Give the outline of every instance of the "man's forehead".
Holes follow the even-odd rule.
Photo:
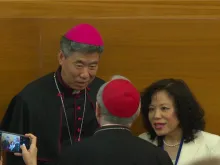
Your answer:
[[[73,54],[72,56],[72,60],[74,60],[74,62],[78,62],[76,61],[88,63],[89,62],[98,62],[99,60],[99,54],[98,53],[94,53],[92,54]]]

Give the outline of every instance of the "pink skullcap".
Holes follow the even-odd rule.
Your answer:
[[[101,36],[99,32],[92,26],[88,24],[80,24],[75,26],[67,32],[64,36],[68,39],[75,42],[85,44],[97,46],[103,46],[104,44]]]
[[[103,103],[106,109],[114,116],[124,118],[128,118],[133,116],[137,111],[139,107],[140,101],[140,95],[137,89],[132,85],[130,81],[122,79],[116,79],[111,81],[104,87],[103,91],[102,96]]]

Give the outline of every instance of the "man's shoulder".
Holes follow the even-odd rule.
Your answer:
[[[140,134],[138,137],[153,144],[156,145],[157,145],[157,140],[155,139],[156,140],[151,140],[150,138],[150,134],[147,132],[143,132],[145,133]]]
[[[138,136],[137,138],[135,135],[136,142],[140,144],[139,145],[144,147],[145,148],[147,147],[145,146],[149,146],[146,148],[151,147],[151,149],[155,149],[158,148],[156,144],[151,141],[150,138],[149,139],[147,134],[145,135],[146,137],[145,138]]]
[[[135,136],[130,136],[126,138],[125,139],[126,143],[121,143],[121,140],[117,140],[113,143],[109,143],[109,142],[106,138],[102,136],[102,138],[100,137],[93,136],[88,138],[87,138],[78,143],[76,143],[72,146],[71,146],[67,152],[65,152],[65,155],[68,155],[70,158],[74,153],[78,153],[74,155],[78,158],[81,157],[86,154],[87,155],[91,155],[89,154],[96,155],[102,153],[102,151],[106,150],[106,148],[111,148],[111,151],[108,152],[113,154],[116,152],[121,151],[124,149],[122,148],[127,148],[127,150],[123,152],[128,153],[130,153],[129,152],[138,154],[141,159],[147,155],[150,157],[146,159],[150,161],[157,158],[158,157],[165,157],[166,155],[162,149],[160,148],[147,141]],[[114,152],[114,150],[118,150],[116,151]],[[105,154],[102,155],[105,156]]]
[[[155,157],[158,163],[158,164],[171,165],[172,165],[172,161],[171,161],[169,156],[166,151],[165,151],[159,147],[154,143],[150,140],[148,133],[143,133],[145,134],[140,134],[143,136],[135,137],[139,140],[136,140],[136,146],[138,149],[138,153],[139,151],[141,155],[149,155],[149,159],[155,159]]]
[[[28,84],[20,91],[18,95],[21,96],[29,96],[29,97],[33,95],[34,94],[35,94],[45,91],[45,89],[46,89],[51,86],[51,85],[53,81],[53,73],[48,73],[50,74],[47,74],[34,80]]]

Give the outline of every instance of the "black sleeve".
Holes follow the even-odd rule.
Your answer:
[[[156,160],[158,160],[158,164],[163,165],[173,165],[172,161],[169,156],[167,152],[160,149],[159,148],[160,152],[158,152],[158,157],[157,155],[158,159]]]
[[[26,104],[20,96],[15,96],[11,101],[6,111],[0,126],[0,129],[4,131],[20,134],[24,134],[30,132],[30,120],[28,108],[27,104]],[[13,164],[20,165],[24,165],[24,163],[22,157],[13,156],[15,155],[12,153],[6,153],[6,159],[7,165],[15,165]]]

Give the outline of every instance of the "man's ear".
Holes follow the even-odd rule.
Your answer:
[[[62,66],[65,59],[65,57],[62,51],[60,50],[57,57],[58,59],[59,65]]]
[[[140,116],[141,110],[141,101],[138,108],[138,109],[135,115],[135,119],[133,120],[135,120]]]

